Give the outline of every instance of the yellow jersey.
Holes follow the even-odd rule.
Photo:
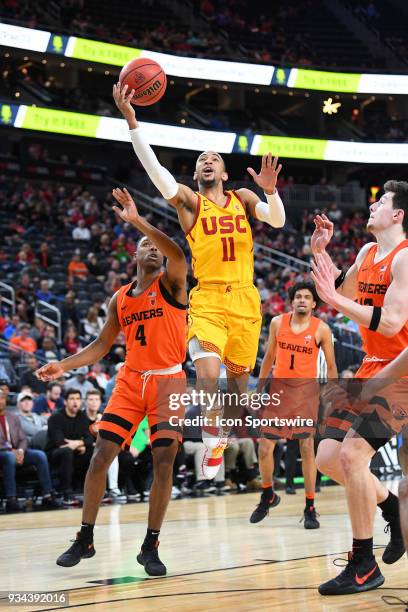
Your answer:
[[[193,226],[186,235],[192,254],[192,262],[193,274],[199,283],[231,283],[244,284],[253,283],[254,263],[252,231],[246,213],[245,205],[235,191],[226,191],[227,201],[223,208],[197,192],[198,202],[196,216]]]

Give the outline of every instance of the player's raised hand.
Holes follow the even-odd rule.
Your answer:
[[[311,247],[313,254],[319,253],[323,252],[333,236],[334,226],[328,217],[324,214],[318,215],[314,218],[315,229],[311,238]]]
[[[335,283],[332,272],[333,263],[329,255],[325,251],[321,253],[317,253],[314,260],[311,264],[312,268],[311,276],[316,286],[316,289],[320,298],[325,302],[329,304],[333,304],[333,300],[335,299],[336,295]]]
[[[261,170],[258,175],[253,168],[248,167],[247,170],[255,182],[268,196],[275,192],[278,175],[282,168],[281,164],[278,165],[278,157],[273,157],[271,151],[267,155],[262,156]]]
[[[116,105],[119,110],[128,123],[130,130],[138,127],[134,108],[130,101],[133,97],[134,93],[134,88],[129,93],[127,83],[122,89],[119,82],[113,85],[113,97]]]
[[[140,218],[136,205],[132,197],[126,188],[122,189],[118,188],[112,189],[112,194],[115,199],[122,207],[114,206],[112,208],[115,213],[124,221],[131,224],[135,224]]]
[[[38,379],[44,382],[48,382],[59,378],[63,376],[65,372],[64,368],[61,366],[60,362],[52,362],[45,365],[36,371],[35,374]]]

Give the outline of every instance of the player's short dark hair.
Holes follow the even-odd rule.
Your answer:
[[[65,399],[68,400],[68,398],[72,395],[79,395],[82,400],[82,395],[80,389],[70,388],[65,392]]]
[[[402,209],[404,212],[404,216],[402,224],[404,232],[407,234],[408,232],[408,182],[405,181],[389,180],[384,184],[384,191],[394,193],[392,200],[393,208],[396,209]]]
[[[96,389],[94,389],[87,391],[86,396],[86,400],[89,396],[96,395],[101,399],[102,399],[102,394],[100,390],[95,388]]]
[[[313,299],[316,303],[316,306],[319,302],[319,298],[314,284],[310,281],[301,281],[288,288],[288,294],[291,303],[294,299],[297,292],[303,289],[306,289],[310,291],[313,297]]]

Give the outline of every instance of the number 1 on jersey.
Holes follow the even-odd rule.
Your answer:
[[[236,261],[235,253],[235,249],[234,238],[230,236],[228,238],[226,237],[221,237],[222,244],[223,250],[223,256],[222,261]]]
[[[140,342],[141,346],[146,346],[147,344],[147,342],[144,331],[144,326],[145,325],[141,324],[137,327],[135,339]]]
[[[291,357],[290,368],[288,369],[293,370],[294,368],[294,363],[295,355],[293,354],[291,354]]]

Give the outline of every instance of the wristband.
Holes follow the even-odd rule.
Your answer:
[[[347,273],[345,270],[342,270],[340,274],[335,281],[335,289],[337,290],[343,283]]]
[[[369,327],[370,331],[377,331],[378,328],[380,323],[382,311],[382,307],[374,306],[371,321]]]

